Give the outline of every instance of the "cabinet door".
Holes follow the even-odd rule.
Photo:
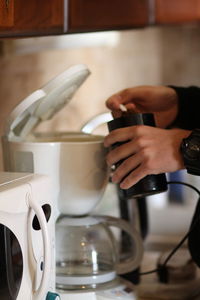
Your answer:
[[[68,32],[81,32],[103,30],[123,29],[128,28],[132,28],[142,26],[148,24],[148,0],[68,0]]]
[[[12,27],[14,24],[14,0],[0,0],[0,30],[3,29]]]
[[[2,37],[29,36],[37,36],[42,35],[63,33],[64,19],[64,0],[0,0],[1,6],[0,18],[1,20],[1,13],[3,16],[3,26],[0,21],[0,34]]]
[[[199,21],[200,19],[200,0],[155,0],[155,23],[158,24],[169,24],[192,22]]]

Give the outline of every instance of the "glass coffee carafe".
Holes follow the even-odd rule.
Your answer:
[[[124,221],[118,218],[107,216],[91,216],[75,218],[70,218],[67,216],[63,215],[57,220],[56,231],[56,236],[57,240],[56,245],[56,284],[58,289],[67,290],[79,290],[92,289],[100,287],[109,282],[116,280],[117,274],[123,274],[137,268],[140,264],[142,256],[143,250],[141,239],[139,234]],[[132,253],[128,256],[122,258],[120,255],[119,241],[121,231],[125,231],[131,236],[132,242]],[[119,229],[114,231],[114,226]]]

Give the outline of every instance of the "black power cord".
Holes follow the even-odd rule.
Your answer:
[[[200,219],[200,218],[197,218],[188,231],[184,236],[179,242],[173,250],[172,248],[172,250],[166,258],[161,267],[159,267],[155,269],[139,273],[140,276],[147,275],[154,273],[158,273],[159,274],[165,272],[167,263],[168,263],[171,258],[180,248],[188,238],[188,237],[192,231],[193,231]],[[184,182],[178,181],[171,181],[167,182],[168,186],[170,184],[178,184],[186,186],[192,189],[197,192],[198,196],[199,196],[198,201],[199,203],[200,199],[200,192],[197,188],[190,184]]]

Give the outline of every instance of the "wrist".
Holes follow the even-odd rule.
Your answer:
[[[200,129],[195,129],[185,138],[183,138],[180,149],[183,159],[184,165],[186,169],[189,174],[196,175],[200,176]]]

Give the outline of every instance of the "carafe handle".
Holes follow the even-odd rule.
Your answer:
[[[130,272],[136,269],[140,266],[142,260],[143,254],[143,244],[142,239],[140,235],[137,230],[131,227],[127,221],[115,217],[107,216],[102,216],[102,218],[106,224],[110,227],[116,227],[128,233],[133,241],[134,249],[134,254],[129,257],[123,260],[118,262],[116,266],[116,270],[117,274],[122,274]]]
[[[40,205],[34,201],[33,200],[31,196],[29,195],[28,199],[28,203],[35,213],[38,219],[41,229],[43,242],[44,256],[44,261],[43,266],[44,264],[44,270],[42,275],[42,279],[40,283],[39,287],[34,293],[34,299],[44,299],[45,295],[45,292],[47,295],[49,281],[51,274],[51,246],[48,232],[47,223],[44,213]]]

